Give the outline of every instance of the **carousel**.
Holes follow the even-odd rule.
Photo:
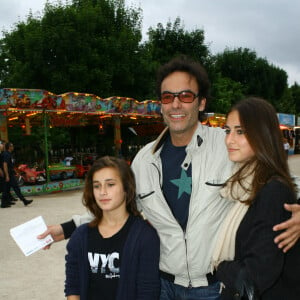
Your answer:
[[[30,135],[33,127],[38,126],[43,129],[43,141],[35,141],[39,143],[43,142],[45,155],[44,159],[44,170],[37,170],[27,167],[27,173],[32,172],[28,175],[23,171],[20,181],[22,191],[25,195],[36,194],[47,192],[53,192],[82,187],[84,182],[84,176],[89,167],[81,165],[81,168],[72,165],[72,160],[59,162],[61,164],[53,164],[49,159],[49,154],[53,150],[48,148],[48,137],[50,129],[56,127],[71,127],[76,128],[88,126],[97,126],[99,132],[104,131],[105,127],[110,126],[114,129],[111,134],[113,139],[113,145],[112,154],[116,156],[121,156],[121,147],[123,142],[122,135],[122,125],[127,124],[132,131],[136,134],[140,132],[144,134],[158,135],[164,127],[160,112],[160,102],[153,100],[145,100],[140,102],[132,98],[112,96],[114,97],[104,98],[91,94],[70,92],[58,95],[45,90],[32,89],[4,88],[0,90],[0,139],[4,141],[9,141],[9,127],[21,127],[25,135]],[[40,180],[36,180],[33,184],[23,185],[26,180],[30,180],[37,173]],[[26,162],[22,162],[17,168],[26,168]]]

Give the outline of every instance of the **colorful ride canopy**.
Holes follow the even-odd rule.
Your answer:
[[[37,89],[4,88],[3,88],[0,91],[0,109],[5,110],[9,109],[32,110],[61,111],[94,113],[123,114],[149,116],[160,116],[160,102],[153,100],[147,100],[140,102],[133,98],[113,96],[108,98],[102,98],[93,94],[70,92],[58,95],[45,90]]]

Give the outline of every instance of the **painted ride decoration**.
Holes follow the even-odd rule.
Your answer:
[[[36,126],[41,126],[45,128],[54,127],[67,127],[76,126],[97,125],[100,133],[103,131],[104,125],[109,124],[114,127],[114,139],[115,153],[121,149],[122,138],[121,135],[121,124],[126,123],[132,124],[132,126],[141,126],[144,124],[150,124],[154,131],[160,132],[163,125],[160,110],[160,102],[155,100],[149,100],[139,101],[132,98],[115,96],[106,98],[102,98],[93,94],[70,92],[58,95],[45,90],[36,89],[2,88],[0,91],[0,138],[3,140],[9,140],[8,133],[8,126],[21,126],[25,135],[31,135],[31,127]],[[56,191],[83,185],[83,180],[90,166],[88,165],[77,163],[70,166],[56,165],[49,163],[49,169],[48,170],[50,177],[46,183],[39,185],[42,181],[36,180],[36,186],[26,185],[30,180],[34,180],[34,176],[23,178],[24,182],[22,189],[25,194],[38,193],[41,191]]]
[[[50,174],[50,178],[52,181],[57,180],[64,180],[70,178],[75,178],[76,176],[76,167],[74,166],[66,166],[66,165],[62,163],[57,163],[59,164],[55,164],[48,166],[49,174]]]
[[[0,91],[0,111],[5,111],[9,114],[15,112],[19,112],[19,116],[26,117],[26,113],[20,113],[23,111],[41,112],[42,111],[61,113],[74,112],[88,113],[90,115],[105,115],[108,117],[114,115],[121,115],[125,117],[135,116],[145,117],[147,116],[160,118],[160,102],[155,100],[145,100],[141,102],[132,98],[115,96],[106,98],[101,98],[93,94],[71,92],[58,95],[52,93],[44,90],[32,89],[2,88]],[[66,124],[61,117],[60,119],[60,114],[50,116],[61,122],[55,126],[60,126]]]

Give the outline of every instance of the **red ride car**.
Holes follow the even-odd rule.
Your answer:
[[[21,186],[25,184],[41,184],[45,182],[46,182],[46,177],[45,170],[41,170],[39,171],[34,167],[31,168],[27,166],[29,165],[23,164],[21,164],[15,169],[16,173],[16,178],[19,185]]]

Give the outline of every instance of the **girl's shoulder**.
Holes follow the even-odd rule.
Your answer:
[[[71,238],[78,238],[82,236],[87,234],[88,233],[88,229],[89,229],[88,223],[84,223],[86,224],[83,224],[77,227],[73,233],[72,232]]]
[[[268,192],[269,191],[278,191],[283,193],[292,194],[294,194],[293,193],[292,189],[288,186],[288,184],[284,182],[285,181],[280,179],[280,178],[275,177],[273,178],[272,178],[266,183],[262,189],[262,191]]]
[[[280,206],[284,204],[285,203],[296,203],[296,197],[293,190],[285,183],[281,180],[277,178],[273,178],[264,185],[261,190],[258,194],[259,201],[261,204],[270,205],[268,204],[277,205],[274,203],[276,203]],[[273,201],[276,200],[276,202]]]
[[[153,226],[146,220],[141,217],[135,216],[133,216],[133,227],[135,227],[135,231],[136,230],[142,233],[142,234],[157,235],[157,233]]]
[[[74,232],[72,234],[67,244],[67,248],[68,250],[78,248],[78,249],[80,248],[79,246],[84,244],[87,238],[89,228],[87,223],[85,224],[83,224],[76,228]]]

